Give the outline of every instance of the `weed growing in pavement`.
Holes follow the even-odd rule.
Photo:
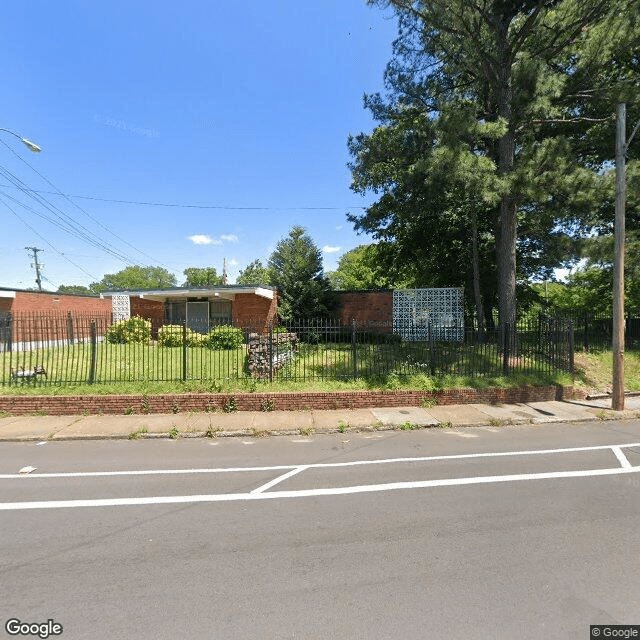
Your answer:
[[[262,401],[260,405],[260,410],[264,412],[271,412],[275,410],[275,404],[273,400],[272,399],[269,399]]]
[[[344,433],[350,425],[342,420],[340,420],[338,424],[338,430],[340,433]]]
[[[175,400],[172,404],[172,410],[173,414],[176,414],[180,412],[180,408],[177,402]]]
[[[47,416],[48,414],[49,413],[45,410],[38,410],[34,412],[31,414],[34,416]]]
[[[252,427],[251,432],[252,436],[258,438],[264,438],[269,437],[270,433],[268,430],[260,430]]]
[[[452,423],[450,421],[446,421],[446,422],[439,423],[438,426],[441,428],[450,428],[452,427]]]
[[[142,404],[141,413],[144,414],[149,414],[150,412],[150,406],[149,397],[147,394],[143,394],[142,400]]]
[[[232,413],[238,411],[237,401],[234,396],[230,396],[225,402],[222,410],[226,413]]]
[[[179,436],[179,429],[175,426],[173,426],[168,432],[169,438],[174,439],[178,438]]]
[[[437,405],[438,403],[436,398],[431,398],[423,397],[421,400],[421,407],[425,409],[431,408]]]
[[[489,423],[491,426],[498,427],[505,425],[507,421],[502,419],[494,418],[489,420]]]
[[[128,437],[129,440],[134,440],[138,439],[141,435],[147,433],[148,431],[147,427],[145,426],[144,426],[130,433]]]
[[[407,421],[399,425],[399,429],[402,430],[415,430],[420,428],[418,425],[414,424],[409,421]]]
[[[0,418],[2,418],[11,417],[12,415],[10,412],[2,411],[0,413]]]
[[[133,407],[131,406],[130,406],[126,408],[124,412],[124,415],[131,415],[135,414],[135,411]]]
[[[300,428],[298,432],[302,435],[308,436],[312,434],[314,432],[314,428],[312,427],[308,427],[304,428]]]

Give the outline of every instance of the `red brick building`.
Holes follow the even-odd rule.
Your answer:
[[[188,327],[196,331],[203,332],[208,331],[211,326],[222,324],[232,324],[248,331],[263,333],[268,331],[269,323],[276,320],[277,312],[277,292],[274,288],[266,287],[224,285],[210,288],[179,288],[160,290],[102,292],[101,297],[112,302],[115,319],[119,317],[138,316],[151,319],[154,329],[163,324],[180,324],[186,321]]]

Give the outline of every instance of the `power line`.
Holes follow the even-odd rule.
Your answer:
[[[72,198],[120,204],[174,208],[182,208],[224,210],[267,211],[341,211],[351,209],[367,209],[367,207],[359,205],[345,206],[338,207],[332,206],[315,206],[311,207],[307,206],[288,207],[260,206],[236,206],[214,205],[206,205],[183,203],[171,203],[138,201],[106,198],[95,196],[89,196],[68,194],[30,189],[35,193],[54,195],[61,195],[68,199]],[[0,185],[1,186],[11,186],[9,185]]]
[[[60,189],[8,145],[0,140],[5,147],[22,162],[55,190],[53,194],[49,191],[49,195],[58,195],[63,197],[71,204],[108,233],[140,254],[148,258],[157,264],[164,266],[161,262],[153,258],[113,232],[76,203],[67,195],[63,193]],[[136,264],[134,260],[128,261],[132,264]],[[35,193],[40,193],[35,190],[29,190]]]

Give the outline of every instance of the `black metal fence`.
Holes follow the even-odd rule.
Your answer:
[[[377,379],[399,378],[413,375],[491,377],[521,373],[552,373],[573,370],[573,332],[571,324],[540,320],[529,325],[484,332],[456,329],[448,340],[449,327],[429,326],[426,335],[422,327],[415,336],[405,332],[402,337],[393,333],[391,323],[359,325],[355,322],[344,324],[334,320],[318,320],[294,322],[264,328],[264,319],[235,326],[231,324],[215,326],[186,322],[179,325],[161,325],[138,317],[114,323],[110,315],[80,315],[15,314],[0,318],[0,385],[61,385],[156,381],[204,380],[219,382],[246,379],[274,381]]]

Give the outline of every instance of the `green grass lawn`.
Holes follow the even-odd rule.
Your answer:
[[[299,354],[275,373],[273,383],[249,377],[247,370],[247,352],[245,347],[231,350],[213,350],[199,347],[187,348],[187,377],[183,382],[183,351],[181,347],[159,347],[155,345],[120,344],[97,344],[95,363],[95,384],[88,384],[92,367],[92,352],[89,344],[65,346],[28,352],[0,354],[1,394],[108,394],[197,392],[324,391],[370,389],[408,389],[435,390],[457,387],[517,386],[521,385],[572,384],[569,375],[550,372],[548,365],[523,355],[511,362],[511,376],[502,376],[502,360],[494,345],[473,346],[456,343],[439,343],[432,360],[427,343],[405,342],[400,344],[343,344],[319,345],[301,344]],[[49,376],[32,382],[11,383],[10,368],[33,369],[37,363],[43,365]],[[436,373],[430,376],[432,365]]]

